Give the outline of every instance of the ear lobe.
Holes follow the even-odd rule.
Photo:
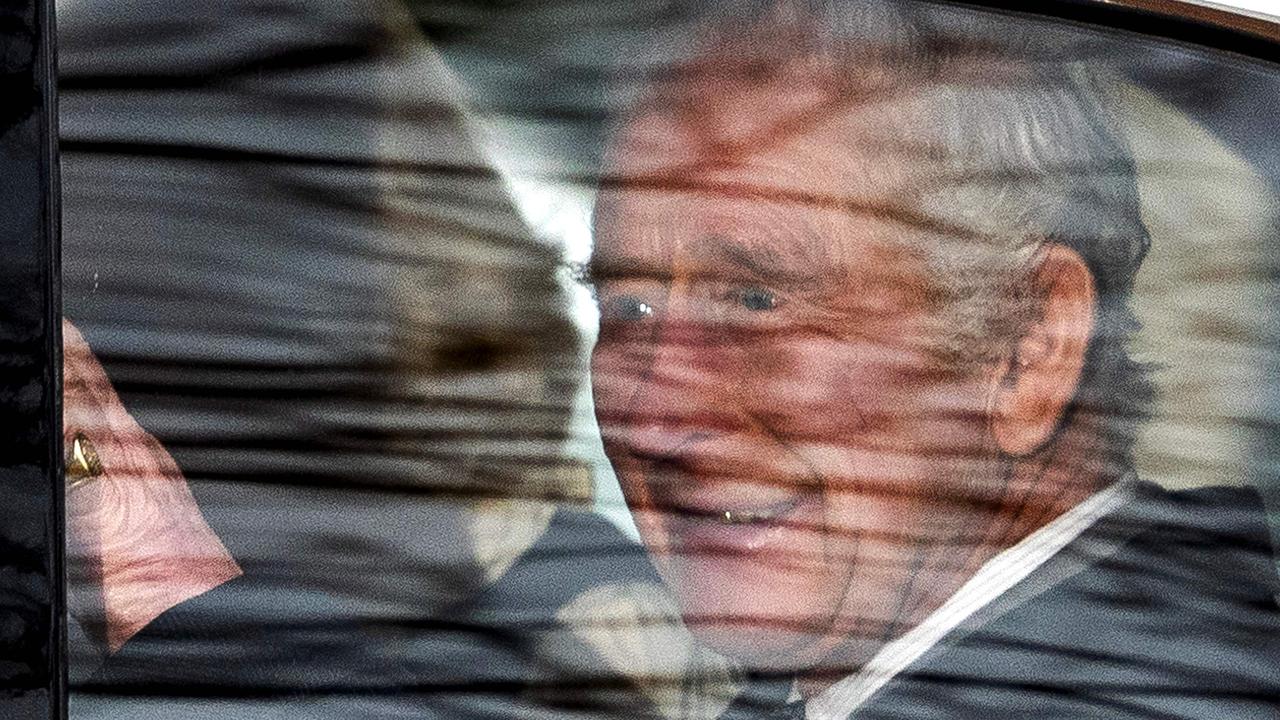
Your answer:
[[[1082,373],[1094,325],[1096,291],[1092,275],[1082,258],[1072,249],[1056,244],[1046,248],[1032,278],[1032,291],[1040,300],[1032,322],[998,369],[990,420],[993,439],[1003,453],[1017,457],[1034,453],[1052,438],[1076,393]]]

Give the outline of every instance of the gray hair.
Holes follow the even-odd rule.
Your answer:
[[[942,352],[957,363],[993,362],[1023,335],[1040,302],[1029,290],[1040,252],[1052,243],[1075,249],[1092,272],[1098,296],[1094,333],[1072,411],[1100,417],[1116,462],[1128,466],[1137,429],[1155,399],[1147,368],[1133,360],[1127,349],[1139,326],[1130,304],[1135,277],[1151,242],[1141,216],[1134,160],[1093,67],[1069,65],[1014,54],[993,56],[986,50],[948,44],[947,54],[930,56],[932,78],[913,80],[936,83],[926,100],[934,112],[934,131],[942,136],[941,168],[920,210],[932,221],[950,230],[949,236],[917,247],[929,270],[940,316]]]

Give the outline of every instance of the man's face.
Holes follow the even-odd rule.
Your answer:
[[[982,373],[948,372],[929,351],[937,331],[922,265],[900,242],[914,228],[886,213],[848,209],[892,206],[905,196],[900,185],[866,178],[896,176],[872,165],[885,162],[843,152],[859,123],[840,112],[782,133],[750,127],[776,127],[821,99],[794,85],[795,91],[726,89],[695,117],[650,112],[629,124],[615,141],[609,172],[620,180],[600,193],[592,268],[601,312],[600,338],[592,357],[593,394],[606,450],[659,572],[675,593],[689,626],[709,645],[756,666],[799,669],[833,656],[857,658],[926,612],[955,587],[944,587],[945,569],[967,565],[984,528],[982,504],[966,488],[993,469],[983,417],[990,388]]]

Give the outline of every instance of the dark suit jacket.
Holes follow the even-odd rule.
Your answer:
[[[1280,611],[1276,603],[1276,575],[1264,516],[1256,494],[1235,488],[1172,493],[1141,484],[1135,502],[1096,524],[1044,566],[961,626],[876,694],[853,716],[859,720],[970,718],[1280,718]],[[572,674],[539,653],[533,639],[558,623],[557,610],[599,584],[657,581],[641,550],[589,513],[561,512],[540,541],[486,594],[451,613],[414,618],[376,616],[365,607],[268,588],[248,577],[180,606],[135,638],[80,695],[81,717],[173,717],[245,718],[414,717],[437,718],[548,718],[655,717],[655,709],[636,688],[643,679],[605,670],[587,676],[592,650],[580,645]],[[726,718],[767,718],[742,698]]]
[[[1099,522],[1040,569],[960,627],[874,695],[852,716],[858,720],[969,718],[1124,718],[1249,719],[1280,718],[1280,614],[1277,607],[1276,573],[1265,516],[1256,492],[1222,488],[1173,493],[1142,483],[1135,502]]]
[[[466,602],[409,616],[380,610],[378,587],[370,589],[367,597],[323,595],[272,577],[249,574],[171,609],[133,638],[92,677],[72,688],[72,715],[78,719],[205,718],[209,720],[407,718],[451,720],[580,717],[652,718],[655,709],[637,689],[637,680],[592,659],[593,651],[564,626],[556,612],[586,591],[603,585],[659,582],[641,547],[591,512],[561,510],[543,535],[500,580]],[[562,637],[557,652],[573,656],[567,665],[541,651],[539,640],[556,631]]]

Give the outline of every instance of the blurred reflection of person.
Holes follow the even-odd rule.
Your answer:
[[[370,605],[395,601],[377,587],[351,586],[350,597],[317,589],[304,577],[278,576],[275,568],[239,562],[210,525],[171,453],[128,412],[97,356],[73,324],[64,321],[64,440],[66,459],[71,672],[78,691],[72,717],[151,718],[156,716],[238,718],[304,718],[391,717],[505,718],[550,711],[562,700],[597,709],[597,716],[635,717],[652,711],[652,702],[634,687],[626,673],[604,668],[582,675],[597,650],[579,639],[579,629],[561,610],[595,589],[658,582],[638,547],[593,513],[561,508],[482,589],[474,587],[468,535],[453,525],[414,528],[417,537],[405,537],[396,522],[412,513],[412,507],[366,520],[389,527],[405,547],[425,537],[442,545],[439,568],[423,567],[420,582],[403,590],[418,612],[403,619],[378,614]],[[544,667],[556,660],[536,644],[550,637],[574,662],[562,668]],[[441,608],[450,597],[427,592],[449,580],[471,596]],[[565,696],[555,686],[594,682],[603,685],[588,698],[589,687]],[[271,511],[280,518],[303,511],[282,506]]]
[[[506,718],[545,715],[561,701],[633,718],[652,704],[624,670],[602,658],[619,634],[590,614],[599,587],[659,586],[641,547],[581,504],[575,468],[564,455],[581,339],[568,316],[557,250],[534,239],[473,137],[461,90],[403,2],[162,3],[123,4],[90,0],[59,13],[60,64],[63,80],[64,302],[77,327],[65,331],[70,710],[75,718]],[[448,14],[423,6],[423,21]]]
[[[886,4],[786,3],[757,21],[727,24],[706,35],[697,57],[653,86],[611,138],[596,216],[596,247],[589,271],[602,315],[592,366],[595,401],[605,447],[651,555],[695,636],[744,665],[756,681],[728,717],[890,718],[981,717],[1004,711],[1023,717],[1275,717],[1280,711],[1280,624],[1264,520],[1253,492],[1224,489],[1171,493],[1134,478],[1130,448],[1153,391],[1143,369],[1125,350],[1137,327],[1127,301],[1149,240],[1139,214],[1134,167],[1100,89],[1081,74],[996,41],[933,36]]]

